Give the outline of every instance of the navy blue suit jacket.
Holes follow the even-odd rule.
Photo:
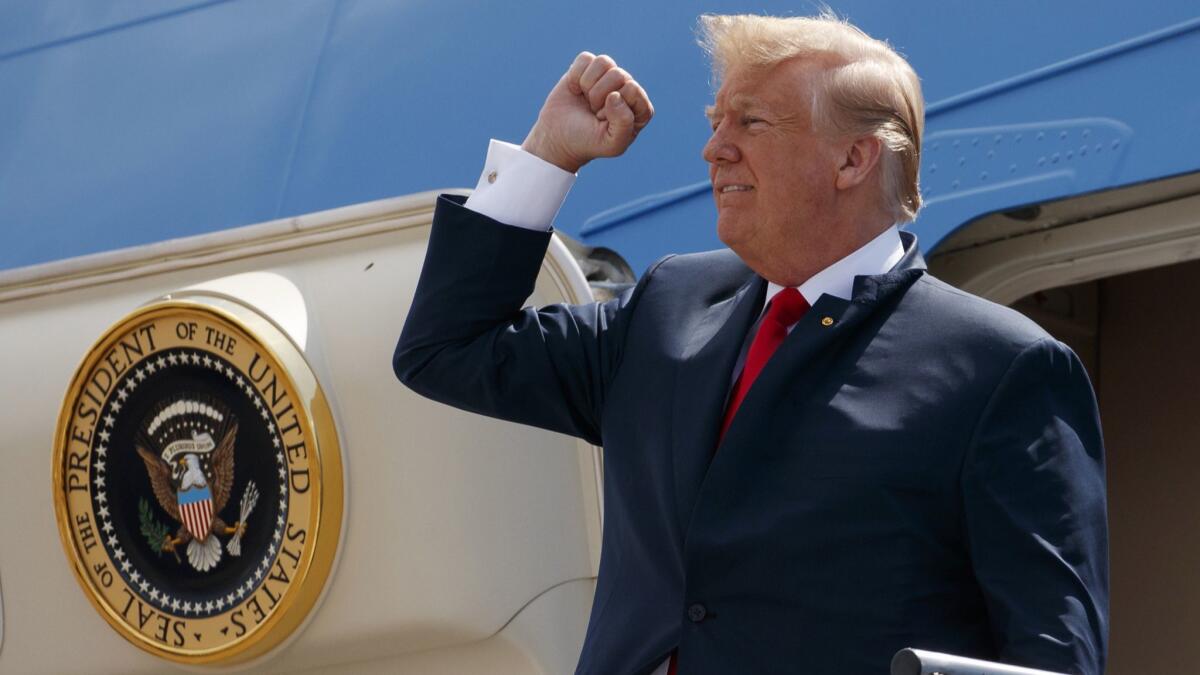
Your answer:
[[[1107,540],[1102,443],[1095,399],[1081,363],[1071,351],[1018,313],[957,290],[928,275],[912,235],[904,233],[906,255],[887,275],[856,278],[851,301],[823,295],[789,335],[752,387],[719,449],[715,447],[734,362],[763,304],[766,283],[728,250],[666,258],[653,266],[630,292],[603,304],[525,308],[550,235],[503,225],[463,208],[456,198],[439,199],[425,264],[393,363],[400,380],[421,394],[460,408],[581,437],[605,448],[605,521],[598,584],[578,673],[605,675],[648,672],[678,646],[680,673],[886,673],[894,651],[910,646],[1068,672],[1101,673],[1107,638]]]

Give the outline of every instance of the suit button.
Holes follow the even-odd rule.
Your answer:
[[[690,605],[687,611],[688,617],[692,622],[698,623],[703,621],[707,617],[708,613],[704,605],[699,603],[695,603]]]

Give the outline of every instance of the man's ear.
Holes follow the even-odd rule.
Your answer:
[[[874,169],[879,162],[883,151],[882,141],[874,136],[864,136],[854,140],[846,146],[841,165],[838,170],[836,181],[836,187],[842,190],[849,189],[863,183]]]

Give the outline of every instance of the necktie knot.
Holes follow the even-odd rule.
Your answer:
[[[809,308],[809,304],[797,289],[788,287],[781,290],[775,295],[767,312],[767,318],[775,321],[785,327],[789,327],[796,323]]]

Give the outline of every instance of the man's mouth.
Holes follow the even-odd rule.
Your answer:
[[[719,192],[723,194],[732,192],[749,191],[753,189],[751,186],[745,185],[727,185],[719,188]]]

